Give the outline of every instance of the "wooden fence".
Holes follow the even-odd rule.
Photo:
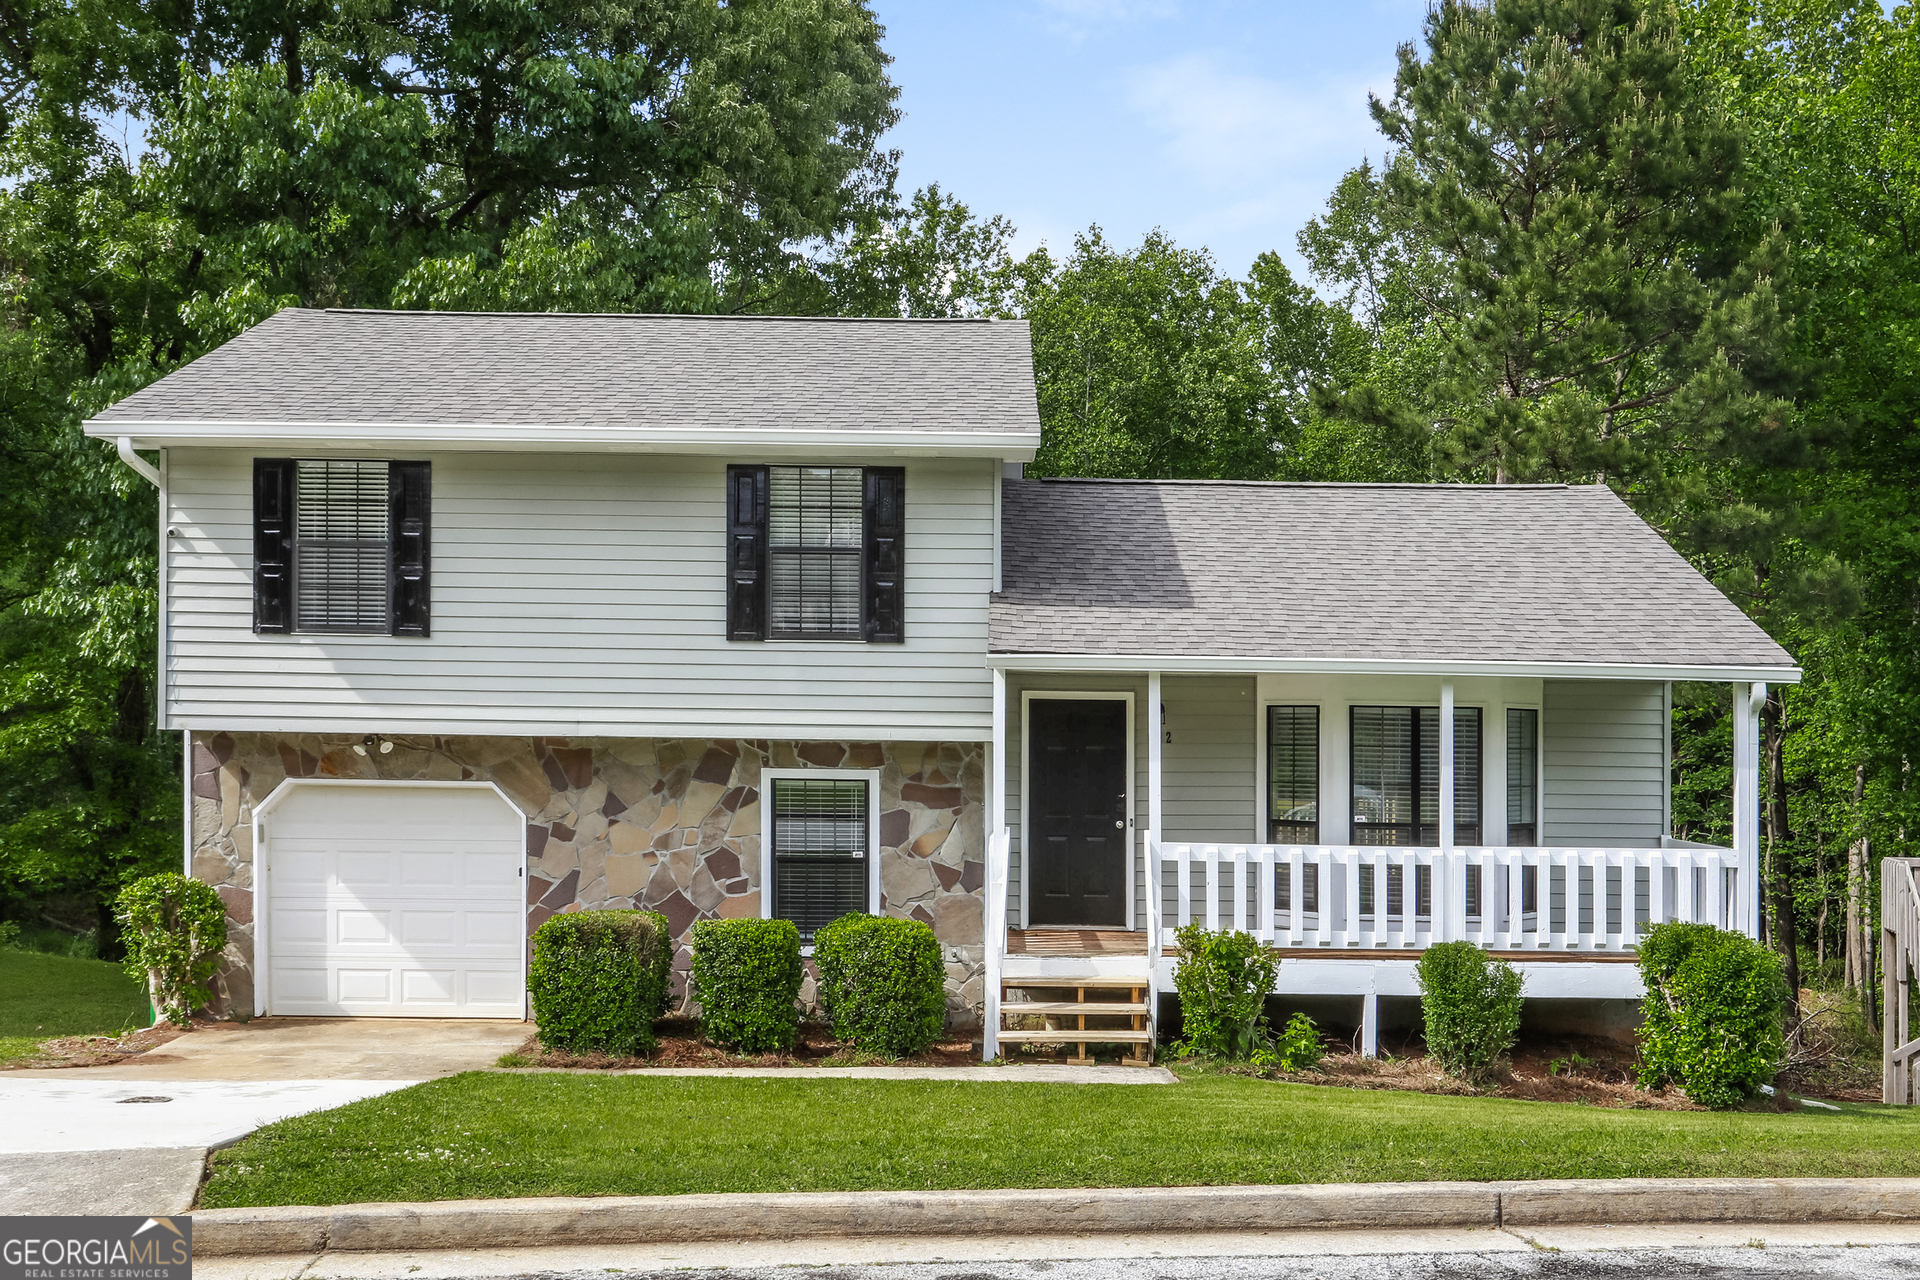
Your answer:
[[[1888,1104],[1913,1104],[1915,1100],[1914,1063],[1920,1056],[1920,1040],[1913,1039],[1909,1015],[1913,976],[1920,963],[1920,882],[1916,882],[1920,859],[1886,857],[1882,863],[1881,909],[1882,913],[1883,1101]]]

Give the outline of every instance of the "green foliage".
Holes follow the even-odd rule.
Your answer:
[[[1785,1052],[1783,1029],[1787,990],[1780,957],[1743,935],[1702,924],[1668,923],[1651,928],[1639,946],[1639,966],[1646,993],[1642,1007],[1640,1082],[1647,1087],[1673,1082],[1695,1101],[1717,1109],[1733,1106],[1773,1079]]]
[[[122,890],[116,903],[127,953],[124,967],[129,975],[146,983],[152,1004],[159,1014],[181,1027],[189,1024],[192,1011],[208,1002],[211,993],[205,985],[215,972],[227,940],[226,905],[210,885],[170,871],[138,880]]]
[[[815,932],[814,949],[821,999],[837,1038],[857,1048],[891,1058],[904,1057],[924,1051],[945,1028],[945,972],[939,944],[931,928],[923,922],[855,913],[840,917]]]
[[[1403,45],[1393,98],[1372,104],[1377,123],[1396,149],[1370,193],[1375,241],[1352,247],[1351,260],[1379,259],[1378,242],[1393,241],[1394,290],[1418,299],[1426,314],[1435,378],[1413,402],[1353,396],[1344,407],[1430,441],[1447,472],[1501,479],[1561,478],[1602,473],[1670,495],[1694,475],[1676,473],[1673,462],[1791,450],[1781,424],[1799,377],[1788,339],[1791,298],[1785,239],[1740,224],[1738,128],[1683,74],[1679,36],[1667,8],[1634,0],[1448,0],[1429,12],[1426,57]],[[1379,281],[1349,274],[1345,284],[1380,291]]]
[[[1255,1048],[1251,1056],[1252,1063],[1261,1069],[1294,1072],[1310,1070],[1325,1057],[1325,1048],[1319,1029],[1310,1017],[1302,1012],[1295,1012],[1277,1036]]]
[[[1420,989],[1426,1044],[1431,1055],[1449,1073],[1471,1079],[1484,1078],[1515,1042],[1520,1024],[1523,978],[1508,962],[1494,959],[1474,943],[1465,940],[1432,945],[1422,953],[1415,970]]]
[[[804,976],[798,927],[791,921],[767,919],[700,920],[692,927],[692,991],[701,1008],[701,1029],[708,1041],[739,1053],[765,1053],[791,1049],[799,1022],[798,994]]]
[[[1264,1004],[1278,974],[1279,957],[1249,933],[1232,931],[1211,931],[1196,923],[1183,926],[1175,932],[1180,954],[1173,977],[1181,1003],[1183,1039],[1173,1047],[1179,1054],[1234,1060],[1248,1060],[1260,1045],[1260,1025],[1264,1018]]]
[[[605,910],[560,913],[549,918],[535,931],[527,984],[542,1047],[576,1053],[602,1053],[622,1057],[650,1054],[656,1044],[652,1024],[662,1013],[667,996],[674,945],[666,917],[652,911]]]

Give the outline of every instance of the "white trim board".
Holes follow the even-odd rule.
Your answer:
[[[363,706],[336,718],[257,719],[231,715],[208,717],[173,715],[169,725],[196,733],[313,734],[359,738],[369,733],[392,738],[482,736],[589,738],[594,739],[756,739],[787,742],[854,740],[881,742],[984,743],[992,741],[990,718],[977,727],[878,726],[857,724],[804,726],[716,723],[712,721],[611,725],[573,721],[532,723],[483,719],[434,721],[428,728],[414,721],[383,719],[379,711]]]
[[[286,778],[255,806],[250,816],[253,833],[252,881],[254,930],[252,968],[254,984],[254,1017],[265,1017],[270,1003],[271,916],[271,827],[265,822],[275,808],[301,788],[395,787],[472,790],[490,790],[519,818],[521,853],[519,879],[523,944],[520,950],[520,982],[523,994],[526,986],[526,967],[532,939],[525,937],[525,919],[532,905],[525,902],[527,812],[492,781],[459,781],[344,778]],[[523,1006],[523,1019],[531,1017],[530,1006]],[[191,875],[191,849],[188,856]]]
[[[881,770],[814,767],[779,768],[767,767],[760,770],[761,852],[760,883],[761,918],[774,919],[774,899],[773,783],[782,779],[801,778],[835,780],[857,779],[866,782],[868,819],[867,912],[874,915],[884,914],[881,883],[880,792]],[[811,954],[810,946],[802,949]]]
[[[1021,690],[1020,744],[1021,748],[1020,831],[1021,869],[1019,917],[1022,930],[1030,926],[1031,847],[1028,835],[1032,807],[1030,725],[1030,703],[1034,700],[1096,700],[1123,701],[1126,706],[1125,732],[1126,758],[1125,764],[1127,837],[1125,929],[1136,930],[1135,876],[1140,855],[1137,845],[1135,693],[1127,690]]]
[[[819,452],[958,457],[983,456],[1011,462],[1029,462],[1037,455],[1038,432],[1026,431],[817,430],[773,427],[707,428],[583,428],[577,424],[494,422],[327,421],[248,419],[114,420],[88,422],[84,434],[99,439],[131,438],[133,448],[188,447],[333,448],[352,447],[539,452],[599,451],[645,453],[734,454],[743,449],[777,448],[810,454]]]
[[[1031,672],[1143,674],[1154,669],[1166,674],[1319,674],[1519,677],[1594,680],[1769,682],[1799,684],[1802,673],[1798,667],[1712,666],[1436,659],[1278,658],[1177,655],[1109,655],[1058,653],[988,654],[985,665],[996,670]]]

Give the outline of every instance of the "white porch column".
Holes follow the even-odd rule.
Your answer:
[[[1759,873],[1760,761],[1758,716],[1766,704],[1767,686],[1763,683],[1740,683],[1733,685],[1733,846],[1738,866],[1736,896],[1728,927],[1757,937],[1760,882]],[[1709,885],[1709,892],[1717,897],[1724,894],[1723,885]]]
[[[987,898],[983,913],[984,936],[983,1015],[983,1061],[998,1059],[997,1033],[1001,1023],[1002,959],[1006,943],[1008,864],[1008,838],[1006,828],[1006,753],[1007,729],[1005,672],[997,667],[992,670],[991,737],[986,756],[988,809],[986,826],[987,864],[984,888]]]
[[[1160,671],[1150,671],[1148,675],[1147,702],[1148,751],[1147,755],[1148,785],[1145,841],[1142,846],[1147,852],[1147,893],[1158,893],[1157,875],[1159,869],[1154,855],[1162,836],[1164,717],[1162,707],[1162,680]],[[1150,948],[1157,945],[1157,940],[1149,940]]]
[[[1440,687],[1438,834],[1440,875],[1436,875],[1433,932],[1437,941],[1450,941],[1464,934],[1464,885],[1455,883],[1460,877],[1452,851],[1455,842],[1454,805],[1455,784],[1454,753],[1455,690],[1452,680],[1442,680]],[[1416,826],[1418,801],[1416,796]]]

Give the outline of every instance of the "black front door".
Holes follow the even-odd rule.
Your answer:
[[[1031,843],[1029,925],[1125,927],[1129,839],[1126,806],[1126,703],[1116,700],[1033,700],[1028,703],[1031,795],[1028,833]]]

